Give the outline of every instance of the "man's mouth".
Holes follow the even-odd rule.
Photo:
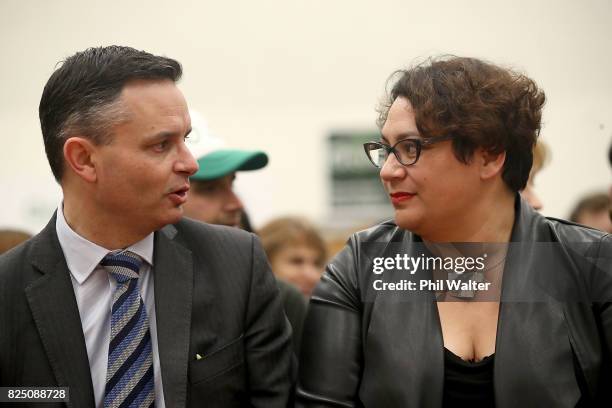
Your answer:
[[[179,188],[175,190],[168,194],[170,198],[176,205],[180,205],[185,203],[187,199],[187,193],[189,190],[189,185],[187,185]]]

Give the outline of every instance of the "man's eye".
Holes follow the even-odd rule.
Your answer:
[[[184,136],[184,141],[185,141],[190,138],[190,135],[189,134]]]
[[[219,190],[218,186],[214,185],[202,185],[197,188],[197,192],[203,194],[211,194],[215,193]]]
[[[158,151],[164,151],[168,147],[168,143],[167,141],[163,141],[163,142],[158,143],[154,145],[154,149]]]

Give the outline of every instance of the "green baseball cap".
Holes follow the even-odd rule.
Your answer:
[[[250,151],[231,149],[220,149],[201,156],[197,161],[199,165],[199,170],[189,178],[195,180],[210,180],[222,177],[230,173],[237,171],[245,171],[261,169],[266,166],[268,162],[268,158],[267,154],[261,151]]]

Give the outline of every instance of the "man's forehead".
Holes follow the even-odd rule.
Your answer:
[[[161,80],[134,80],[127,83],[123,88],[120,95],[121,100],[125,103],[129,105],[135,110],[160,109],[170,114],[174,114],[179,113],[190,121],[189,115],[185,98],[180,90],[173,81],[166,79]]]
[[[180,134],[184,136],[191,131],[191,121],[185,98],[172,80],[135,80],[127,83],[121,91],[120,102],[125,115],[125,122],[130,125],[130,122],[147,124],[147,134],[153,138],[160,137],[166,134]]]

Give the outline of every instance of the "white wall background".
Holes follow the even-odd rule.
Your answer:
[[[552,162],[538,177],[536,186],[545,204],[544,214],[564,217],[581,193],[608,188],[611,180],[606,153],[612,138],[612,1],[604,0],[435,1],[353,0],[164,1],[0,0],[0,192],[0,226],[22,227],[34,233],[42,227],[61,198],[46,162],[37,112],[41,92],[56,63],[75,52],[90,46],[121,44],[176,58],[184,65],[184,77],[180,85],[192,107],[204,114],[215,134],[223,136],[232,147],[267,150],[272,161],[265,170],[239,175],[238,187],[257,225],[285,213],[304,214],[322,224],[329,215],[325,163],[325,137],[331,129],[372,128],[375,118],[375,106],[390,72],[424,56],[446,53],[480,57],[525,71],[543,87],[548,97],[542,135],[552,150]]]

